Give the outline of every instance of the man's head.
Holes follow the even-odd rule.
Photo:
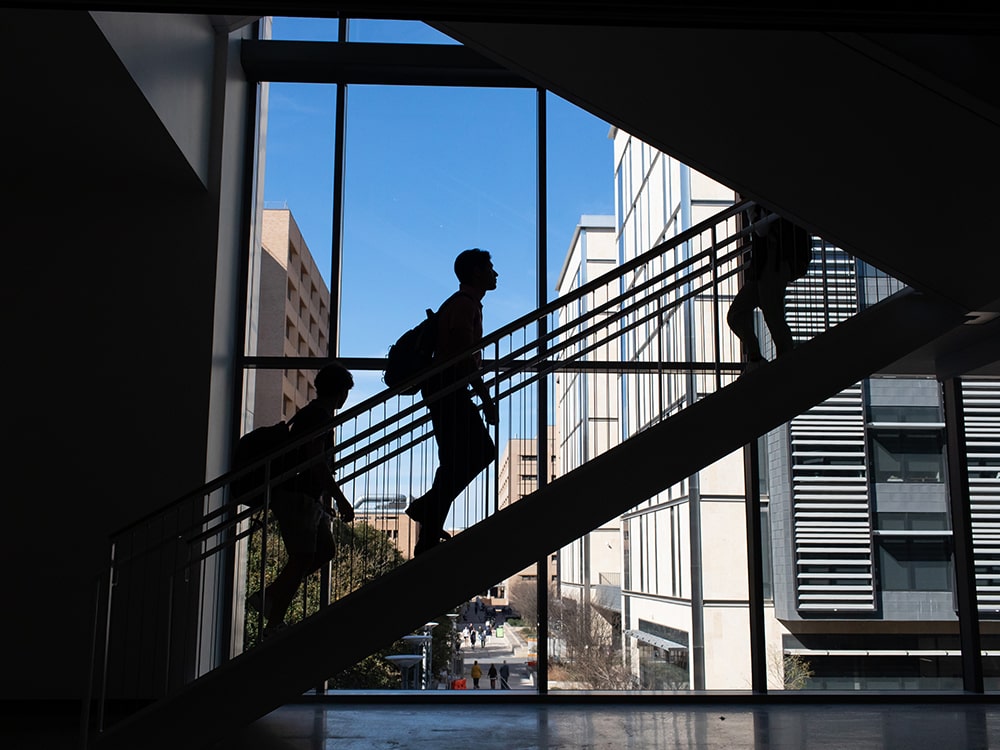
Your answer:
[[[337,409],[343,405],[351,388],[354,384],[353,377],[349,370],[339,363],[333,362],[323,367],[317,374],[314,380],[314,385],[319,399],[330,399],[336,402]]]
[[[479,289],[483,292],[496,289],[498,276],[493,266],[489,252],[478,248],[463,250],[456,258],[454,265],[454,272],[461,283]]]

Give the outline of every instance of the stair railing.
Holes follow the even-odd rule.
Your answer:
[[[535,454],[535,470],[564,473],[691,402],[677,395],[694,389],[698,397],[723,387],[741,372],[739,342],[724,323],[729,302],[738,290],[748,228],[738,219],[752,203],[746,202],[730,207],[484,337],[484,381],[501,409],[501,424],[493,431],[500,455],[455,501],[448,526],[457,533],[532,490],[531,472],[500,465],[510,447],[534,438],[540,409],[569,424],[582,409],[594,412],[582,417],[608,421],[607,433],[574,452],[557,448],[559,460],[550,468],[551,451],[532,449],[517,455]],[[244,597],[272,576],[281,547],[267,518],[272,488],[302,470],[304,465],[275,468],[284,455],[277,452],[241,470],[229,472],[114,534],[108,571],[97,596],[102,605],[94,640],[99,729],[108,698],[154,699],[254,645],[261,631],[261,618],[244,615]],[[415,539],[415,527],[401,511],[429,487],[437,460],[426,400],[401,394],[406,382],[341,412],[324,428],[299,439],[290,451],[332,428],[336,436],[333,462],[340,485],[359,513],[353,526],[334,522],[340,550],[328,577],[304,587],[289,613],[293,619],[308,616],[328,601],[367,583],[407,559]],[[248,498],[230,497],[232,482],[262,467],[265,472],[262,508],[243,507]],[[825,286],[814,281],[825,273],[828,245],[814,252],[824,264],[802,284],[813,289],[816,306],[826,307]],[[590,391],[600,378],[621,398],[596,404]],[[538,383],[548,380],[548,403],[538,403]],[[431,376],[470,354],[465,353],[426,372]],[[468,384],[461,381],[433,395],[437,399]]]

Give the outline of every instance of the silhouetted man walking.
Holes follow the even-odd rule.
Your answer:
[[[498,421],[498,411],[480,375],[482,353],[475,347],[481,342],[483,330],[481,301],[487,292],[496,289],[498,276],[487,251],[476,248],[462,251],[455,259],[454,271],[460,283],[459,290],[445,301],[438,310],[436,340],[432,366],[443,363],[464,352],[468,355],[426,381],[422,388],[422,395],[427,401],[439,454],[439,464],[430,490],[412,503],[405,513],[420,524],[419,536],[414,548],[414,556],[418,555],[438,544],[444,535],[443,525],[455,497],[495,458],[495,446],[483,421],[494,426]],[[479,397],[483,409],[482,419],[472,399],[472,393]],[[462,385],[435,396],[462,381]]]

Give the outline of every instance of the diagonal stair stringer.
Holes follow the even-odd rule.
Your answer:
[[[204,748],[284,704],[293,702],[323,679],[337,673],[501,580],[517,572],[787,421],[961,324],[966,313],[952,304],[907,289],[857,315],[632,438],[357,591],[111,727],[94,741],[97,750]],[[504,548],[504,554],[482,555],[482,550]]]

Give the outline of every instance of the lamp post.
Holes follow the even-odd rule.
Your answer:
[[[449,680],[448,687],[451,688],[451,684],[452,676],[460,671],[456,667],[456,663],[457,657],[455,653],[456,649],[455,645],[458,637],[457,632],[457,625],[458,613],[448,613],[447,616],[451,622],[451,627],[449,648],[448,652],[450,656],[448,674]]]
[[[423,658],[423,654],[398,654],[383,657],[389,662],[395,665],[400,669],[401,681],[401,688],[405,690],[411,687],[407,678],[408,670],[420,662]],[[413,687],[417,687],[414,683]]]
[[[424,634],[416,634],[404,636],[401,640],[415,644],[420,644],[421,651],[420,658],[424,665],[423,674],[420,685],[420,689],[427,689],[428,685],[428,675],[430,643],[433,637],[425,632]]]
[[[426,642],[424,679],[423,684],[423,689],[428,689],[431,687],[433,675],[433,663],[432,659],[433,639],[432,631],[440,624],[436,621],[429,621],[423,625],[424,634],[429,638]]]

